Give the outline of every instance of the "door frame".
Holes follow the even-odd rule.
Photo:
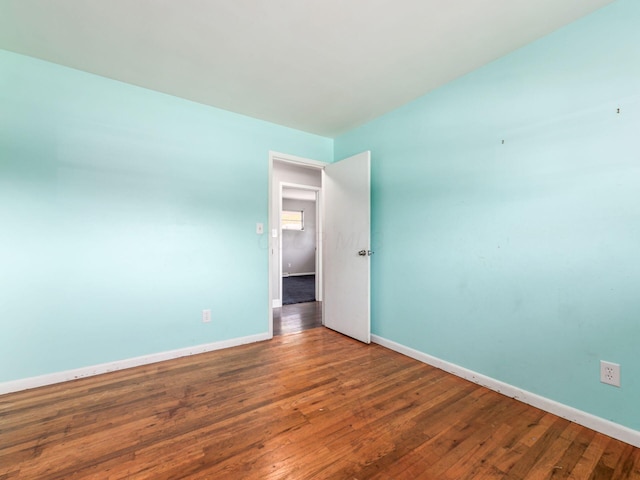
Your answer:
[[[277,218],[273,218],[274,216],[272,207],[275,200],[274,195],[279,195],[279,206],[281,210],[281,198],[280,187],[274,189],[273,180],[274,161],[297,165],[304,168],[312,168],[321,171],[330,163],[273,151],[269,151],[268,156],[268,246],[267,250],[268,268],[268,334],[269,338],[273,338],[273,303],[272,299],[273,291],[274,262],[273,258],[275,249],[280,247],[280,214],[278,213]],[[320,216],[318,223],[316,227],[322,233],[322,216]],[[280,267],[278,267],[281,283],[281,258],[279,254],[279,259]],[[316,210],[318,211],[320,203],[317,203]],[[272,236],[275,229],[277,237]],[[319,240],[323,239],[320,235]],[[282,298],[282,291],[280,295]]]

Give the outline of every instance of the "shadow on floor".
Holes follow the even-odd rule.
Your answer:
[[[322,326],[322,302],[309,302],[281,306],[283,307],[273,309],[273,335],[276,336],[287,334],[296,333]]]

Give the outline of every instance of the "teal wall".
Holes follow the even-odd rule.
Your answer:
[[[268,332],[268,237],[255,235],[255,222],[268,223],[268,150],[274,150],[326,161],[331,160],[334,141],[0,50],[0,382],[13,380],[222,340]],[[201,309],[212,308],[213,323],[201,324]]]
[[[335,159],[367,149],[372,151],[372,225],[376,255],[372,259],[372,327],[373,333],[540,395],[640,430],[640,192],[640,1],[621,0],[335,140]],[[622,389],[599,383],[599,359],[616,362],[622,365]]]

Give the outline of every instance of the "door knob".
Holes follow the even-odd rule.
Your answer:
[[[370,250],[363,250],[365,249],[358,251],[358,255],[361,256],[371,256],[374,252]]]

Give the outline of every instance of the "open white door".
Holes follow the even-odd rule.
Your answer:
[[[324,209],[324,248],[324,284],[323,323],[327,327],[366,343],[370,343],[370,173],[370,152],[368,151],[326,166],[323,172]]]

